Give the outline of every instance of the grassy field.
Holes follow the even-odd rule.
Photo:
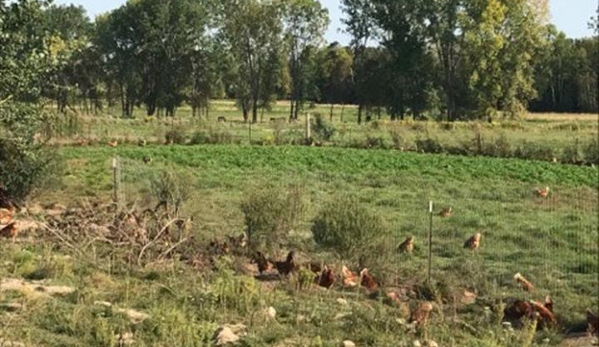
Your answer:
[[[255,281],[248,259],[242,256],[220,258],[214,268],[195,268],[175,259],[152,262],[140,267],[113,256],[118,250],[96,241],[82,254],[59,241],[35,242],[35,234],[23,237],[18,243],[0,242],[0,279],[44,279],[43,285],[63,285],[73,289],[71,294],[51,296],[35,290],[0,290],[0,341],[16,341],[28,346],[118,346],[126,336],[133,346],[211,346],[215,329],[222,324],[244,324],[247,335],[241,337],[241,346],[339,346],[344,339],[354,341],[357,346],[412,346],[415,340],[435,340],[440,346],[557,346],[571,331],[583,331],[586,309],[598,309],[599,270],[598,197],[599,173],[596,168],[538,161],[424,154],[395,151],[279,146],[214,145],[206,146],[123,145],[113,148],[104,146],[62,147],[57,151],[66,161],[58,183],[34,199],[42,204],[61,203],[72,207],[86,201],[109,201],[113,189],[111,158],[118,157],[121,202],[153,207],[151,183],[160,172],[171,172],[181,177],[180,183],[190,195],[181,213],[194,218],[192,233],[203,246],[211,239],[244,231],[244,218],[240,206],[249,194],[266,187],[299,187],[308,205],[298,226],[277,243],[276,255],[280,260],[288,249],[297,250],[303,258],[324,261],[338,270],[342,262],[351,267],[357,266],[315,245],[309,229],[323,205],[347,193],[356,196],[363,207],[380,215],[391,234],[385,250],[371,269],[377,279],[388,286],[407,284],[437,292],[435,308],[428,328],[415,330],[406,324],[406,307],[386,305],[355,290],[300,288],[297,279],[269,282]],[[560,326],[534,335],[528,329],[516,330],[501,325],[502,304],[509,298],[543,300],[546,294],[552,296]],[[433,286],[425,284],[428,242],[428,202],[433,200],[436,211],[451,205],[454,214],[449,218],[433,218]],[[466,252],[461,246],[476,230],[482,230],[483,241],[480,252]],[[511,279],[519,271],[534,283],[538,291],[524,294]],[[408,235],[415,236],[416,244],[413,256],[396,253],[395,246]],[[464,289],[477,293],[476,303],[467,306],[449,298],[462,296]],[[550,199],[535,198],[533,188],[551,186]],[[136,321],[125,311],[132,308],[149,316],[141,322]],[[275,319],[264,313],[270,306],[276,310]],[[98,302],[111,302],[111,308]]]
[[[357,108],[353,106],[344,106],[337,105],[334,109],[332,121],[335,131],[331,139],[323,139],[313,130],[312,135],[325,145],[340,147],[395,149],[405,151],[459,154],[475,154],[499,157],[516,157],[570,163],[587,162],[597,164],[599,147],[596,143],[599,124],[598,115],[529,114],[519,120],[498,120],[494,122],[460,122],[450,123],[402,121],[390,122],[386,116],[379,120],[375,116],[370,123],[357,124]],[[106,143],[113,139],[126,143],[137,143],[142,140],[151,143],[165,143],[168,134],[174,132],[181,135],[180,142],[223,144],[235,143],[244,144],[280,145],[301,143],[305,137],[305,116],[296,124],[273,122],[269,119],[286,119],[289,105],[284,102],[277,103],[271,110],[260,116],[258,123],[249,128],[248,124],[243,123],[241,115],[232,101],[213,101],[208,118],[191,118],[191,110],[187,107],[181,107],[174,119],[147,118],[142,110],[136,110],[133,120],[118,118],[118,110],[108,111],[104,114],[96,116],[81,115],[61,116],[57,117],[52,130],[47,130],[54,134],[56,143]],[[329,121],[330,106],[317,104],[314,108],[305,110],[313,115],[319,114]],[[226,117],[227,123],[217,123],[217,117]]]

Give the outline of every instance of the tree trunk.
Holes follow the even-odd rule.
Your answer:
[[[334,107],[334,103],[331,103],[330,112],[330,122],[333,122],[333,117]]]
[[[257,116],[258,108],[258,100],[255,98],[254,98],[252,106],[252,123],[257,123],[258,119],[258,114]]]
[[[295,115],[295,102],[292,97],[290,101],[290,113],[289,120],[292,121],[294,119]]]
[[[358,110],[358,118],[357,120],[359,126],[362,122],[362,114],[363,106],[364,105],[360,104]]]

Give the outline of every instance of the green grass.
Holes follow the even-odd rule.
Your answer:
[[[309,255],[338,265],[340,261],[312,243],[309,237],[311,222],[323,204],[343,193],[355,194],[362,204],[380,214],[394,236],[388,242],[387,265],[372,269],[385,282],[423,283],[426,276],[429,199],[435,202],[435,210],[452,205],[455,214],[447,219],[434,218],[433,278],[439,290],[448,294],[464,289],[478,291],[480,301],[472,306],[437,310],[425,335],[443,346],[522,346],[526,333],[503,330],[493,309],[507,297],[542,300],[546,294],[551,294],[562,329],[538,333],[533,346],[557,345],[567,330],[582,323],[586,309],[597,306],[596,293],[599,285],[598,192],[599,173],[596,168],[533,161],[404,153],[397,151],[302,147],[214,146],[153,146],[63,147],[58,150],[66,162],[60,185],[37,197],[40,202],[74,204],[81,198],[109,200],[112,188],[111,157],[119,156],[123,199],[149,205],[156,204],[148,196],[150,180],[163,170],[187,173],[191,196],[182,213],[194,216],[194,234],[202,240],[221,235],[236,234],[244,228],[240,204],[245,194],[267,183],[285,185],[292,183],[301,186],[309,206],[297,230],[287,239],[278,241],[286,248],[299,248]],[[51,283],[73,285],[78,291],[66,297],[46,300],[0,292],[0,302],[22,302],[27,307],[14,315],[1,311],[0,338],[41,346],[115,346],[117,332],[132,332],[137,346],[209,346],[212,333],[219,324],[240,322],[248,325],[248,335],[243,340],[243,346],[337,346],[347,338],[362,346],[411,346],[414,339],[425,340],[423,333],[410,332],[396,320],[402,317],[402,310],[348,292],[295,289],[293,283],[279,282],[273,289],[223,267],[218,271],[197,271],[176,260],[142,269],[122,263],[111,264],[101,246],[93,253],[79,258],[64,247],[34,243],[1,243],[0,248],[0,277],[20,277],[43,272]],[[117,312],[93,304],[99,300],[149,313],[152,318],[136,326]],[[461,244],[478,229],[484,230],[482,248],[479,253],[464,252]],[[537,293],[523,294],[511,280],[515,272],[522,272],[538,287]],[[398,255],[391,249],[409,234],[417,238],[413,256]],[[552,194],[549,200],[536,199],[531,189],[550,185]],[[279,312],[275,321],[267,321],[260,312],[271,305]],[[143,164],[144,155],[153,157],[152,164]],[[337,303],[339,297],[348,299],[348,306]],[[67,261],[61,254],[75,257]]]

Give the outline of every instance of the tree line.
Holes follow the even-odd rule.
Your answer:
[[[353,39],[348,47],[324,42],[324,33],[329,24],[328,12],[318,0],[135,0],[90,21],[83,7],[54,5],[44,0],[0,1],[0,70],[5,76],[0,79],[0,101],[9,97],[19,101],[51,102],[61,112],[80,107],[89,112],[98,112],[107,107],[120,107],[123,117],[132,117],[134,108],[143,108],[148,115],[174,116],[177,108],[185,104],[190,105],[194,116],[208,115],[210,99],[234,98],[246,121],[257,122],[259,111],[270,109],[276,100],[290,100],[289,117],[292,121],[313,103],[358,104],[358,122],[388,114],[393,120],[407,117],[452,120],[515,116],[525,110],[567,112],[598,112],[599,41],[596,37],[571,40],[549,23],[547,0],[342,0],[345,30]],[[589,24],[597,35],[599,27],[596,17]],[[27,71],[35,69],[35,77]]]

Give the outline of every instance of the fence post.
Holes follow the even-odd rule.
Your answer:
[[[307,113],[306,116],[306,143],[310,144],[311,142],[311,132],[310,113]]]
[[[429,201],[429,215],[430,219],[429,228],[429,240],[428,261],[428,271],[427,280],[429,284],[431,283],[432,259],[432,240],[433,218],[433,201]]]
[[[112,161],[113,179],[113,199],[115,204],[119,204],[119,194],[120,184],[118,175],[119,173],[119,168],[118,161],[117,157],[113,157]]]

